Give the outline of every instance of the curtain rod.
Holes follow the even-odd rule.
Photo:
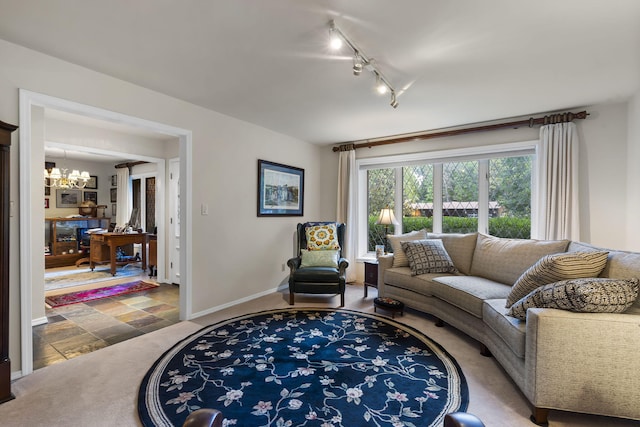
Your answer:
[[[517,128],[524,125],[531,127],[535,125],[544,125],[570,122],[576,119],[585,119],[589,114],[585,110],[577,113],[569,112],[559,113],[536,118],[532,117],[526,119],[502,123],[475,126],[464,128],[422,133],[408,136],[398,135],[360,143],[350,143],[354,149],[361,148],[372,148],[370,147],[385,145],[443,137],[508,128]],[[340,151],[340,145],[331,149],[335,152]]]
[[[135,161],[133,162],[129,162],[117,164],[113,167],[118,168],[130,168],[137,165],[149,163],[145,161]]]

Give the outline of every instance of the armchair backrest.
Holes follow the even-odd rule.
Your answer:
[[[311,226],[317,225],[336,224],[336,229],[338,241],[340,248],[339,254],[342,258],[342,249],[344,246],[344,234],[346,225],[343,223],[337,223],[332,221],[328,222],[316,222],[298,223],[297,228],[297,255],[300,256],[301,254],[301,249],[307,249],[306,227]]]

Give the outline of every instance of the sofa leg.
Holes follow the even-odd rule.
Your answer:
[[[480,354],[485,357],[492,357],[492,354],[490,350],[484,344],[480,343]]]
[[[533,409],[532,414],[530,418],[532,422],[538,425],[543,426],[547,426],[548,424],[548,415],[549,411],[547,408],[543,408],[533,407]]]
[[[291,291],[290,290],[289,297],[289,303],[290,305],[294,305],[294,293]]]
[[[344,307],[345,303],[345,297],[344,293],[341,293],[340,296],[341,304],[340,302],[340,307]]]
[[[444,327],[445,325],[444,321],[440,320],[442,319],[436,318],[435,325],[437,327]]]

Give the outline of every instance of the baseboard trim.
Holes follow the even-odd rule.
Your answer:
[[[32,319],[32,327],[37,326],[48,323],[48,320],[46,316],[40,318]]]
[[[23,377],[22,371],[20,370],[16,371],[11,372],[11,381],[13,381]]]
[[[272,293],[280,291],[288,287],[288,284],[279,286],[275,289],[266,290],[262,292],[255,294],[224,304],[212,307],[208,309],[192,314],[187,320],[192,320],[196,318],[216,312],[232,306],[253,300]]]

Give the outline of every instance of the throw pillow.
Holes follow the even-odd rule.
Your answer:
[[[526,321],[526,311],[530,308],[553,308],[581,312],[606,313],[621,313],[628,309],[638,297],[639,285],[638,279],[581,278],[566,280],[545,285],[536,289],[515,303],[508,311],[507,315]]]
[[[307,249],[312,251],[317,250],[332,250],[341,249],[338,241],[336,224],[325,224],[323,225],[318,225],[306,227],[305,231],[306,233]]]
[[[394,257],[392,267],[405,267],[409,266],[408,259],[401,245],[402,242],[407,241],[423,240],[427,238],[425,230],[420,230],[398,235],[387,235],[387,239],[391,246]]]
[[[338,268],[339,250],[325,250],[311,251],[302,249],[301,252],[301,261],[300,268],[311,267],[331,267]]]
[[[434,239],[424,240],[402,242],[402,250],[406,253],[411,271],[412,276],[429,273],[454,273],[457,271],[441,240]]]
[[[506,308],[510,307],[516,302],[535,289],[543,285],[569,279],[598,277],[606,265],[608,253],[607,251],[592,251],[588,252],[575,252],[547,255],[543,257],[535,264],[523,273],[513,286],[506,302]]]

